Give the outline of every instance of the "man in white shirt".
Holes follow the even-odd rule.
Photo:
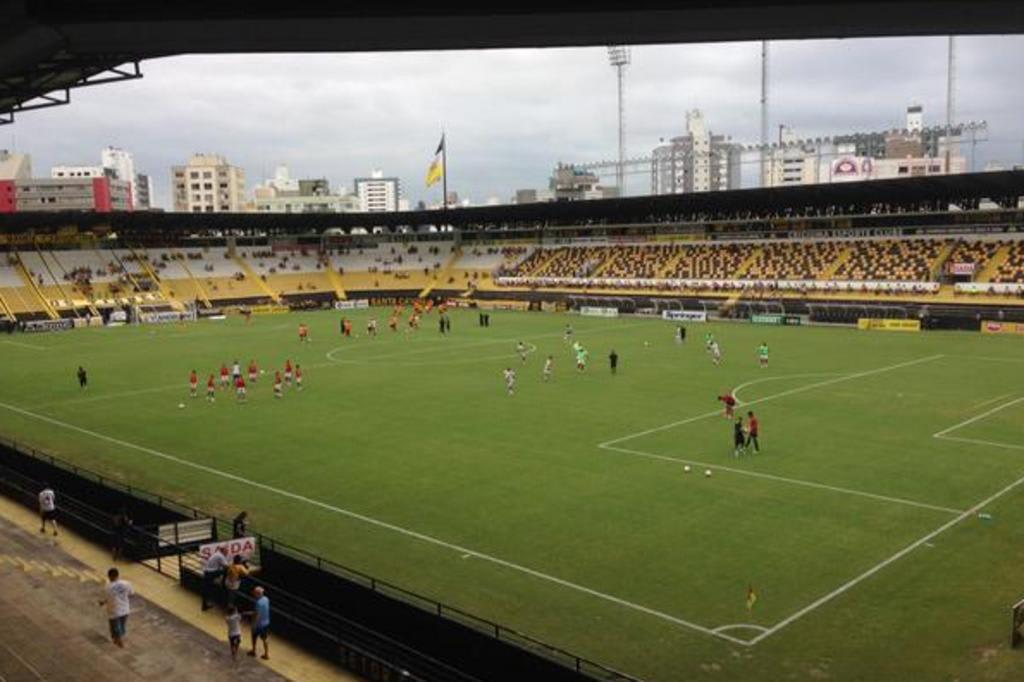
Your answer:
[[[112,567],[107,573],[109,582],[104,591],[104,597],[98,604],[106,606],[111,637],[114,644],[120,647],[124,646],[123,639],[126,633],[126,625],[128,616],[130,612],[130,598],[134,593],[132,586],[129,582],[120,579],[118,569]]]
[[[40,532],[45,534],[45,525],[48,520],[52,525],[53,531],[53,535],[57,537],[58,533],[56,520],[55,493],[49,485],[44,483],[44,489],[38,494],[39,509],[41,520],[41,525]]]
[[[208,603],[210,599],[216,579],[223,575],[230,563],[226,555],[219,551],[214,551],[206,560],[203,565],[202,606],[202,610],[204,611],[210,608]]]

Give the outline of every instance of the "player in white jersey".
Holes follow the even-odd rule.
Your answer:
[[[521,361],[525,364],[527,360],[527,347],[525,343],[521,341],[519,341],[516,346],[516,350],[521,359]]]
[[[563,338],[564,342],[568,343],[572,340],[573,336],[573,329],[571,324],[566,324],[565,330]]]
[[[509,367],[504,370],[503,373],[505,379],[507,392],[511,397],[514,393],[516,378],[515,370]]]
[[[543,372],[543,380],[548,383],[553,373],[553,364],[554,360],[552,355],[549,355],[546,360],[544,365]]]
[[[721,353],[719,345],[717,341],[712,340],[709,345],[709,349],[713,362],[716,366],[720,364],[721,360]]]

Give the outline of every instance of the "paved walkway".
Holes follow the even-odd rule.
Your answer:
[[[38,516],[0,496],[0,682],[128,680],[159,680],[163,682],[212,682],[241,679],[270,682],[292,679],[304,682],[349,681],[358,679],[285,643],[279,638],[271,640],[271,660],[266,662],[245,656],[248,646],[248,626],[243,627],[242,653],[237,669],[232,668],[223,616],[217,608],[201,613],[198,597],[180,588],[174,581],[136,564],[118,563],[122,576],[132,582],[136,592],[124,650],[113,645],[109,638],[105,609],[97,604],[111,560],[108,553],[64,530],[58,538],[38,533]]]

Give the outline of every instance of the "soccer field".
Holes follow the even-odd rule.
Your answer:
[[[414,334],[386,330],[387,310],[349,312],[359,338],[340,338],[337,313],[292,314],[175,326],[99,329],[1,338],[0,432],[66,459],[225,516],[246,508],[257,530],[626,672],[652,680],[711,679],[763,680],[1018,679],[1020,661],[1008,651],[1009,605],[1018,599],[1024,492],[1024,356],[1021,339],[966,333],[895,333],[739,324],[690,324],[685,344],[674,342],[674,325],[659,320],[583,318],[559,314],[492,312],[490,328],[478,328],[476,312],[452,312],[452,334],[439,335],[434,315]],[[225,390],[214,403],[188,398],[187,375],[195,367],[202,378],[237,358],[245,366],[252,357],[267,370],[241,405]],[[732,428],[715,397],[730,390],[761,422],[761,453],[733,457]],[[274,400],[269,376],[288,359],[303,365],[306,387]],[[562,333],[568,321],[591,356],[585,373],[578,373]],[[714,367],[702,343],[707,330],[721,343],[723,363]],[[501,371],[510,366],[519,372],[515,396],[507,395]],[[771,347],[770,367],[759,369],[756,352],[762,340]],[[373,314],[383,324],[378,338],[366,338],[365,321]],[[89,371],[89,389],[80,391],[74,373],[80,363]],[[554,377],[545,384],[541,370],[546,356],[555,356]],[[606,357],[613,347],[620,357],[618,375],[611,375]],[[313,341],[300,345],[295,328],[305,321]],[[515,352],[519,339],[531,350],[524,364]]]

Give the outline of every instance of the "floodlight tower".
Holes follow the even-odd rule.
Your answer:
[[[956,49],[955,36],[949,35],[947,45],[947,77],[946,108],[945,173],[951,173],[951,138],[953,123],[955,116],[956,72]]]
[[[616,169],[616,180],[620,198],[625,195],[624,180],[625,139],[623,89],[624,77],[624,69],[630,62],[630,51],[627,46],[617,45],[612,45],[607,47],[610,64],[617,70],[618,120],[618,161]]]
[[[761,147],[760,154],[760,186],[765,186],[766,182],[768,138],[768,41],[761,41],[761,87],[760,110],[760,143]],[[773,177],[769,182],[774,183]],[[771,158],[774,160],[774,153]]]

